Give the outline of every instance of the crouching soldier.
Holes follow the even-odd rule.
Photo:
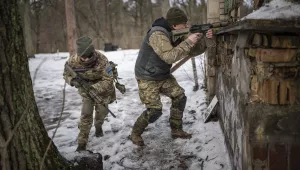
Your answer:
[[[90,130],[92,126],[93,120],[93,112],[95,108],[95,114],[94,123],[96,131],[94,136],[99,137],[103,136],[102,125],[104,120],[108,113],[108,109],[107,108],[109,104],[116,100],[116,96],[115,92],[113,71],[107,58],[102,54],[94,49],[91,38],[84,36],[76,40],[77,48],[77,53],[69,57],[69,58],[66,64],[72,68],[77,74],[95,89],[102,99],[103,103],[96,103],[94,99],[82,87],[77,79],[72,77],[66,68],[63,74],[64,78],[68,84],[77,88],[79,93],[82,97],[83,105],[82,103],[81,116],[80,121],[78,126],[80,130],[78,137],[78,147],[76,151],[85,150],[88,140]]]
[[[141,136],[148,124],[153,123],[162,115],[162,104],[160,100],[160,93],[172,99],[172,102],[169,121],[171,129],[171,136],[174,138],[183,138],[187,139],[193,136],[183,130],[182,120],[187,98],[186,98],[184,89],[179,85],[170,70],[172,66],[172,64],[188,56],[195,56],[204,52],[206,48],[205,39],[205,36],[199,33],[191,34],[185,39],[180,39],[174,42],[171,38],[172,30],[182,30],[189,27],[187,24],[188,19],[184,12],[177,7],[169,9],[165,18],[160,18],[155,21],[145,37],[140,49],[135,66],[135,75],[137,80],[139,91],[139,95],[142,103],[145,104],[146,108],[137,119],[133,127],[130,138],[135,145],[143,146],[144,142]],[[209,30],[206,38],[212,38],[212,30]]]

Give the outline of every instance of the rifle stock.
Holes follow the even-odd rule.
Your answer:
[[[171,73],[173,73],[175,71],[182,65],[192,57],[188,56],[182,59],[176,64],[171,68]]]
[[[75,78],[78,82],[80,85],[89,96],[97,102],[95,103],[101,103],[108,111],[114,118],[116,118],[115,114],[113,114],[111,110],[103,104],[103,100],[98,93],[94,87],[93,87],[88,83],[79,75],[66,63],[65,66],[66,69],[73,79]]]

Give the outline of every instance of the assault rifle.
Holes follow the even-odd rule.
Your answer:
[[[65,66],[66,69],[73,79],[75,78],[76,80],[84,90],[90,97],[96,101],[96,103],[103,103],[103,99],[100,96],[95,88],[93,87],[88,83],[78,74],[66,63]],[[107,107],[103,104],[103,105],[114,118],[116,118],[116,116],[110,111],[108,107]]]
[[[207,24],[198,24],[192,25],[190,26],[192,27],[179,30],[173,30],[172,33],[172,39],[174,43],[178,38],[179,38],[188,34],[189,33],[202,33],[205,37],[206,32],[210,29],[223,27],[229,25],[229,22],[215,22],[217,23]]]
[[[184,37],[190,33],[201,33],[205,36],[208,30],[211,29],[223,27],[227,26],[231,22],[224,21],[226,22],[218,22],[210,24],[207,24],[193,25],[189,28],[187,28],[179,30],[173,30],[172,33],[172,39],[174,43],[177,39]],[[175,65],[171,68],[171,73],[175,71],[176,70],[188,60],[192,57],[191,56],[187,56],[181,60]]]

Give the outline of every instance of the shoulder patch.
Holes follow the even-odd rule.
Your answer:
[[[106,65],[106,71],[108,75],[112,77],[113,75],[113,71],[111,66],[108,62]]]

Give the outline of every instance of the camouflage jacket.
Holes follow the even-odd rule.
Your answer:
[[[194,57],[195,56],[202,54],[206,49],[206,45],[205,41],[207,40],[204,36],[193,48],[192,42],[185,37],[185,40],[178,45],[174,47],[171,42],[170,40],[163,32],[159,31],[155,31],[150,35],[149,40],[149,44],[153,49],[158,56],[164,61],[169,64],[172,64],[188,56]]]
[[[86,81],[98,91],[105,103],[111,103],[116,100],[116,96],[114,84],[113,70],[112,70],[107,58],[102,54],[99,52],[95,52],[94,54],[96,58],[96,62],[93,66],[89,67],[86,67],[81,61],[77,54],[70,56],[67,62],[67,64],[71,67]],[[69,73],[65,70],[63,76],[67,83],[70,84],[72,78]],[[90,98],[86,92],[85,93],[84,89],[79,87],[78,90],[80,95],[85,98]],[[81,71],[76,71],[76,70],[80,70]]]

